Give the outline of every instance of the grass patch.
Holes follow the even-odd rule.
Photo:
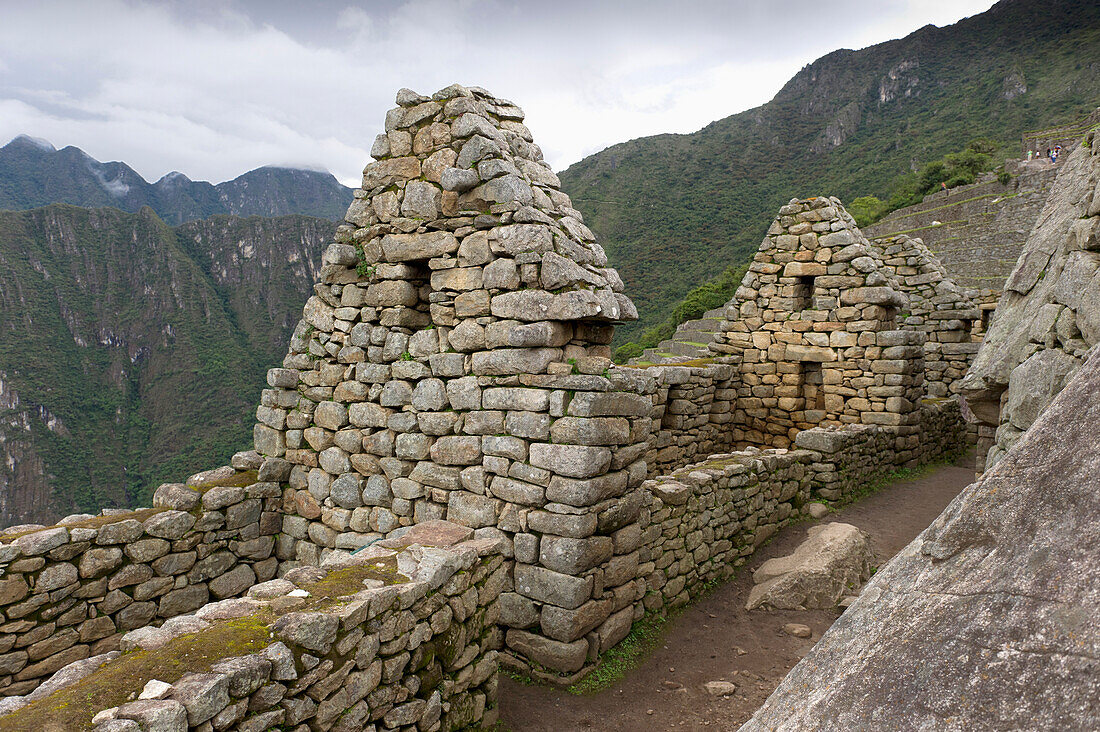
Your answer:
[[[568,693],[576,695],[594,694],[604,690],[623,679],[631,671],[636,668],[659,644],[665,627],[682,611],[678,609],[666,614],[648,613],[632,625],[631,631],[624,640],[603,654],[597,666],[581,680],[566,689]]]
[[[76,528],[99,528],[103,526],[131,519],[143,522],[153,515],[169,510],[168,508],[143,508],[131,512],[99,516],[76,522],[64,524],[62,527],[70,530]],[[58,527],[57,525],[0,534],[0,543],[9,543],[18,538],[23,536]]]

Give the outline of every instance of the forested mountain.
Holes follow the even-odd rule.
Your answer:
[[[777,208],[793,197],[836,194],[844,201],[870,193],[886,199],[899,175],[983,136],[998,142],[1001,156],[1018,156],[1021,132],[1089,113],[1100,101],[1100,3],[1090,0],[1004,0],[986,12],[942,29],[929,25],[903,38],[856,51],[838,49],[800,70],[768,104],[717,121],[690,135],[657,135],[618,144],[574,164],[560,175],[564,187],[604,245],[639,309],[641,320],[618,329],[618,343],[656,323],[693,287],[746,260],[755,251]]]
[[[249,444],[253,414],[266,369],[280,362],[300,309],[317,275],[321,250],[334,233],[335,223],[302,216],[245,219],[221,216],[172,229],[148,207],[134,213],[57,204],[29,211],[0,212],[0,525],[53,518],[78,510],[148,504],[150,490],[161,482],[222,461]]]
[[[0,149],[0,209],[23,210],[60,202],[87,207],[109,206],[133,213],[148,205],[165,221],[174,225],[219,214],[274,216],[301,214],[334,220],[341,219],[352,199],[351,189],[341,185],[330,173],[278,167],[262,167],[220,184],[191,180],[180,172],[170,173],[151,184],[123,162],[101,163],[73,146],[57,150],[47,142],[26,136],[19,136]]]

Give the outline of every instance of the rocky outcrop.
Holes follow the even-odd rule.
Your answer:
[[[1100,152],[1095,129],[1067,159],[1046,204],[1009,279],[984,343],[961,387],[975,416],[987,427],[978,451],[986,455],[986,468],[996,465],[1078,370],[1087,351],[1100,340]]]
[[[791,672],[743,730],[896,729],[1098,729],[1100,722],[1100,566],[1095,549],[1100,541],[1100,453],[1095,448],[1100,436],[1100,353],[1095,353],[1002,462],[956,498],[933,524],[878,572],[860,597]]]
[[[852,524],[830,523],[811,527],[807,532],[808,538],[789,555],[768,560],[755,570],[753,577],[755,584],[745,606],[750,610],[760,607],[787,609],[834,609],[843,596],[852,593],[870,576],[874,558],[868,536]]]

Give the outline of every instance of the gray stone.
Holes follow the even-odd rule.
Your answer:
[[[252,655],[225,659],[214,664],[211,668],[211,672],[226,676],[229,682],[228,689],[230,696],[237,698],[246,697],[260,688],[268,679],[271,673],[272,665],[271,661],[258,655]]]
[[[604,447],[596,447],[580,445],[564,445],[536,443],[530,446],[530,461],[532,465],[552,471],[560,475],[573,478],[591,478],[605,473],[611,464],[611,451]]]
[[[547,535],[542,537],[540,544],[540,562],[544,567],[563,574],[578,575],[609,560],[613,552],[613,544],[610,537],[598,536],[580,539]]]
[[[381,244],[386,260],[390,262],[425,260],[454,253],[458,250],[458,242],[454,235],[449,232],[429,232],[422,234],[390,234],[383,237]]]
[[[17,537],[12,543],[19,547],[25,556],[38,556],[46,553],[69,542],[69,531],[61,526],[32,533]]]
[[[171,697],[183,705],[187,713],[187,721],[190,726],[197,726],[212,718],[229,704],[229,679],[226,675],[217,673],[201,674],[192,673],[186,675],[173,684]]]
[[[132,720],[140,724],[142,730],[155,730],[159,732],[186,732],[188,728],[188,718],[187,711],[183,704],[174,699],[164,699],[162,700],[140,700],[126,703],[118,707],[116,715],[119,720]]]
[[[322,655],[327,654],[336,638],[339,622],[334,615],[316,612],[293,612],[278,618],[272,627],[273,634],[279,639]]]
[[[750,593],[746,606],[750,610],[764,605],[780,609],[822,609],[835,607],[840,598],[869,577],[874,558],[867,536],[853,525],[840,523],[832,523],[813,527],[807,531],[808,537],[791,555],[768,560],[754,572],[755,586]]]
[[[449,191],[464,192],[477,186],[480,182],[478,175],[474,170],[455,168],[447,168],[442,171],[441,178],[441,184],[444,190]],[[471,156],[473,153],[473,149],[471,149]]]
[[[498,509],[498,503],[490,498],[461,491],[451,492],[448,501],[447,519],[475,529],[488,526],[495,526]]]
[[[516,564],[514,571],[514,580],[516,592],[540,602],[549,603],[556,606],[569,609],[577,608],[590,598],[593,587],[593,578],[575,576],[532,565]]]
[[[104,576],[119,566],[123,560],[123,550],[116,547],[98,549],[90,549],[82,555],[79,564],[79,573],[82,578],[92,579]]]
[[[568,643],[564,643],[518,629],[509,629],[505,636],[508,647],[548,668],[567,673],[578,671],[584,665],[588,651],[588,644],[584,639]]]
[[[256,583],[256,576],[250,565],[242,564],[229,571],[209,581],[209,591],[218,599],[237,596]]]
[[[350,509],[362,506],[362,483],[358,475],[354,473],[345,473],[332,482],[330,490],[330,495],[333,501],[339,506]]]
[[[169,510],[154,515],[143,522],[145,532],[152,537],[171,540],[180,539],[193,527],[196,521],[194,516],[183,511]]]

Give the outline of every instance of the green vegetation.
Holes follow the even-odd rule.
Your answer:
[[[297,314],[314,280],[305,257],[316,257],[335,225],[304,217],[239,219],[220,217],[171,229],[148,208],[137,214],[57,205],[25,212],[0,212],[0,375],[18,395],[31,431],[2,428],[4,438],[23,453],[28,466],[41,459],[51,491],[47,505],[15,505],[27,493],[17,494],[7,510],[22,509],[21,520],[118,507],[149,505],[152,490],[161,482],[182,480],[192,472],[224,463],[234,451],[249,448],[255,408],[266,368],[281,362]],[[241,246],[253,246],[266,268],[242,257]]]
[[[633,624],[631,631],[622,641],[602,655],[596,668],[579,681],[567,688],[568,693],[580,695],[597,693],[608,688],[624,678],[628,673],[639,665],[659,644],[666,625],[673,619],[679,615],[681,611],[673,611],[666,615],[648,613]]]
[[[40,732],[50,730],[72,732],[92,729],[91,718],[97,711],[121,705],[139,692],[148,680],[157,679],[172,684],[188,673],[204,673],[221,659],[256,653],[272,643],[269,627],[272,617],[255,615],[219,623],[201,632],[182,636],[155,650],[141,650],[125,654],[91,676],[24,707],[6,718],[4,729],[13,732]]]
[[[560,175],[564,188],[598,236],[639,310],[641,320],[618,327],[616,345],[641,342],[642,334],[665,321],[674,305],[701,284],[748,260],[757,248],[778,208],[792,198],[834,194],[846,203],[867,195],[889,202],[898,176],[924,161],[941,160],[976,137],[993,141],[1002,155],[1018,156],[1021,132],[1081,118],[1100,102],[1100,4],[1078,1],[1046,7],[1030,1],[1004,4],[945,28],[926,27],[905,38],[856,51],[835,51],[800,71],[767,105],[719,120],[690,135],[658,135],[616,145],[576,163]],[[852,116],[855,120],[838,146],[824,132],[835,120]],[[1005,82],[1009,70],[1025,79],[1028,92],[1006,100]],[[964,170],[976,156],[956,160]]]
[[[929,194],[944,187],[948,189],[974,183],[980,174],[992,170],[998,149],[998,143],[987,139],[974,139],[962,151],[946,154],[942,158],[927,163],[918,171],[899,176],[892,184],[892,194],[886,202],[874,196],[864,196],[854,199],[848,208],[856,222],[861,227],[873,224],[894,210],[919,203]],[[1002,167],[1001,174],[1010,177]]]
[[[645,349],[655,347],[660,341],[671,338],[679,324],[700,317],[707,311],[722,306],[731,299],[747,270],[747,263],[737,266],[727,268],[719,277],[704,283],[690,291],[686,297],[674,306],[664,321],[643,331],[636,341],[627,342],[617,347],[614,353],[614,359],[618,364],[642,354]]]

